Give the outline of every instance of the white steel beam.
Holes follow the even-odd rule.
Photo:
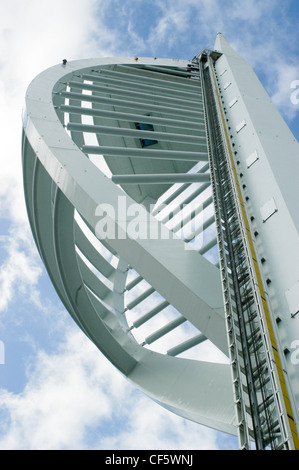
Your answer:
[[[149,131],[119,127],[108,126],[90,125],[78,123],[69,123],[66,128],[71,131],[86,132],[90,133],[122,136],[127,137],[151,139],[163,141],[177,142],[184,143],[187,145],[194,144],[196,145],[200,143],[205,141],[205,137],[196,135],[187,135],[174,133],[153,131]],[[147,120],[146,119],[143,115],[143,120]]]
[[[137,114],[126,112],[122,112],[114,110],[111,111],[102,109],[90,108],[75,106],[65,105],[61,105],[57,108],[60,110],[67,113],[85,115],[104,118],[121,120],[125,121],[136,122],[142,122],[144,119],[144,114]],[[171,119],[166,117],[158,117],[151,115],[147,115],[146,118],[147,123],[155,125],[172,127],[182,129],[184,130],[184,134],[188,130],[197,131],[199,136],[203,134],[200,128],[200,125],[204,126],[204,120],[197,119],[192,121]]]
[[[172,183],[170,184],[178,183],[182,183],[189,182],[187,183],[200,182],[204,182],[209,181],[210,177],[209,174],[205,174],[197,173],[194,174],[190,173],[184,174],[174,173],[172,174],[143,174],[121,175],[113,175],[111,179],[114,183],[123,185],[124,184],[141,184]]]
[[[207,151],[180,151],[161,149],[136,148],[104,146],[105,145],[97,146],[85,145],[82,147],[82,151],[87,154],[98,154],[108,156],[115,156],[122,157],[120,156],[139,158],[147,158],[173,160],[182,160],[198,162],[199,161],[206,161],[208,157],[207,155]]]
[[[144,112],[154,112],[169,115],[185,116],[190,119],[197,118],[203,115],[203,111],[197,110],[193,108],[189,109],[171,106],[166,106],[153,103],[128,100],[110,97],[91,95],[86,94],[67,91],[61,91],[57,92],[58,96],[70,99],[74,99],[80,101],[104,104],[114,106],[122,107],[126,109],[137,109]]]

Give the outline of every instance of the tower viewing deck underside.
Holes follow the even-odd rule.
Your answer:
[[[25,196],[29,219],[38,250],[60,299],[75,321],[88,337],[124,375],[158,403],[181,416],[224,432],[238,435],[241,448],[298,449],[299,376],[296,351],[299,341],[299,215],[296,207],[298,189],[292,175],[299,171],[299,146],[250,67],[231,47],[219,33],[213,50],[205,49],[191,60],[134,58],[98,59],[64,62],[47,70],[34,79],[27,90],[22,149]]]

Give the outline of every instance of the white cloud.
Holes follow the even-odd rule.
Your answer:
[[[17,227],[13,226],[8,235],[1,237],[0,243],[3,244],[3,248],[6,252],[5,259],[0,268],[0,311],[6,310],[12,299],[18,295],[24,297],[34,303],[38,303],[38,293],[37,286],[39,278],[42,272],[42,268],[30,235],[28,230],[23,225]]]
[[[0,449],[80,449],[85,448],[110,449],[217,449],[216,432],[193,423],[185,421],[162,408],[134,389],[108,362],[83,335],[79,330],[70,329],[56,354],[49,355],[40,350],[35,358],[34,363],[28,366],[28,382],[22,393],[16,394],[2,390],[0,394],[0,411],[3,417],[1,426]],[[121,427],[115,428],[115,421],[123,423]]]
[[[291,64],[276,62],[273,67],[276,80],[274,84],[272,84],[272,95],[271,97],[273,102],[288,118],[292,120],[298,113],[299,109],[298,104],[291,101],[291,96],[293,89],[290,87],[295,80],[299,80],[299,64]]]
[[[112,412],[112,400],[118,392],[115,381],[119,380],[117,376],[113,377],[109,371],[109,364],[103,361],[101,369],[97,354],[92,346],[81,333],[77,331],[69,334],[61,348],[56,354],[48,355],[40,350],[28,371],[28,382],[23,392],[17,395],[3,391],[1,395],[2,408],[9,416],[9,420],[4,437],[0,441],[0,448],[5,449],[59,449],[80,447],[86,427],[95,425],[99,419],[107,418]]]
[[[23,198],[21,158],[21,144],[22,110],[24,106],[26,89],[32,79],[44,69],[58,63],[65,58],[69,60],[99,55],[110,55],[117,42],[117,36],[101,24],[100,17],[96,17],[96,10],[102,6],[106,7],[107,2],[96,0],[56,0],[48,1],[32,0],[25,2],[18,0],[0,0],[1,19],[0,28],[0,69],[1,73],[0,82],[0,125],[2,138],[1,143],[0,204],[18,221],[21,216],[24,220],[25,209]]]
[[[241,4],[238,0],[234,0],[229,2],[225,9],[227,9],[226,14],[232,18],[237,20],[246,21],[247,24],[261,20],[264,22],[266,18],[271,18],[271,12],[281,5],[275,0],[264,0],[262,3],[258,0],[243,0]]]
[[[218,449],[217,441],[217,433],[211,429],[205,428],[195,423],[186,421],[163,409],[153,402],[149,401],[144,397],[138,396],[134,406],[130,406],[129,410],[130,414],[126,428],[122,429],[121,432],[114,436],[108,436],[101,441],[104,449],[154,449],[159,450],[168,449],[170,450],[193,449],[197,450]]]
[[[96,9],[103,5],[103,9],[107,2],[94,0],[56,0],[48,1],[32,0],[25,2],[18,0],[0,0],[1,19],[0,26],[0,72],[0,105],[1,154],[0,189],[0,215],[6,217],[7,223],[11,224],[10,233],[2,242],[6,256],[0,272],[1,293],[0,310],[6,309],[16,290],[20,291],[30,286],[28,294],[32,295],[40,274],[40,269],[35,258],[36,252],[30,248],[32,237],[29,231],[24,199],[21,154],[22,110],[24,106],[26,89],[32,79],[44,69],[60,62],[63,58],[72,59],[92,56],[96,52],[100,55],[108,52],[107,43],[112,50],[115,36],[104,27],[98,29],[99,20],[96,16]],[[36,299],[37,292],[33,295]]]
[[[188,9],[185,8],[183,4],[178,3],[174,5],[172,4],[164,4],[164,2],[158,2],[158,6],[161,10],[161,17],[160,14],[156,25],[152,28],[151,33],[149,38],[149,42],[154,46],[158,43],[167,43],[168,46],[172,46],[177,40],[177,34],[181,34],[186,30],[187,24],[187,19],[189,15]]]

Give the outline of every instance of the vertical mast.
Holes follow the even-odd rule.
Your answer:
[[[290,407],[288,399],[285,395],[285,385],[278,372],[281,367],[278,359],[273,354],[277,350],[273,335],[269,313],[257,263],[234,163],[233,154],[227,132],[225,120],[217,88],[214,66],[215,52],[204,51],[198,60],[202,76],[205,105],[205,114],[209,146],[209,155],[212,187],[215,209],[221,273],[226,317],[226,323],[239,441],[241,449],[250,449],[252,441],[257,449],[293,449],[294,445],[290,424],[290,417],[287,411]]]

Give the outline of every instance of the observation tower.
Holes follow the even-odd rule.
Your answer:
[[[248,63],[236,53],[219,32],[213,50],[204,49],[191,60],[132,57],[66,61],[43,72],[33,80],[27,91],[23,125],[22,152],[25,196],[29,220],[37,248],[58,295],[74,320],[87,336],[119,371],[156,402],[180,416],[223,432],[238,436],[240,449],[299,449],[299,237],[298,184],[294,175],[299,175],[299,146]]]

